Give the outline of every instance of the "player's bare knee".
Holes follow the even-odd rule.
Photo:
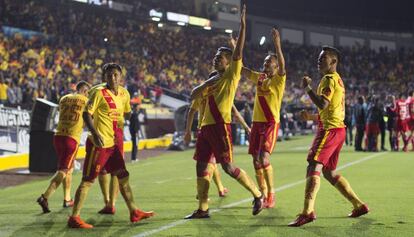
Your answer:
[[[113,176],[115,176],[119,178],[117,179],[122,179],[128,177],[129,177],[129,172],[125,169],[120,170],[116,171],[110,174]]]
[[[323,169],[323,175],[326,180],[333,185],[335,185],[339,177],[336,173],[336,172],[331,170]]]

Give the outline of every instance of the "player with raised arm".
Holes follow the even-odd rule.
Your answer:
[[[253,164],[255,169],[258,185],[265,197],[264,207],[269,208],[273,208],[275,204],[275,195],[273,177],[273,168],[270,162],[270,156],[276,144],[280,120],[280,110],[285,87],[286,77],[285,62],[282,51],[280,35],[278,30],[274,28],[271,32],[276,54],[268,54],[264,60],[262,72],[253,71],[247,68],[243,67],[242,74],[252,81],[256,86],[256,91],[253,112],[253,123],[251,133],[249,139],[249,153],[253,158]]]
[[[225,172],[235,179],[248,190],[251,192],[254,198],[252,215],[256,215],[263,209],[263,195],[245,171],[237,167],[233,163],[233,158],[231,136],[231,113],[236,90],[240,81],[242,65],[242,52],[244,47],[246,24],[246,8],[244,5],[241,13],[240,30],[234,52],[230,48],[222,47],[218,49],[213,61],[214,69],[219,73],[193,89],[191,96],[192,100],[203,94],[206,97],[207,103],[199,135],[197,139],[196,148],[197,164],[196,164],[199,205],[198,209],[186,217],[187,219],[198,218],[209,218],[208,201],[209,178],[210,176],[207,169],[209,160],[214,153],[217,163],[220,163]]]

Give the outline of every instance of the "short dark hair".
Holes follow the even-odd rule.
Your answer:
[[[233,53],[232,49],[231,49],[227,47],[221,47],[217,49],[217,52],[223,52],[226,56],[229,60],[230,59]]]
[[[105,74],[110,71],[114,69],[119,70],[117,71],[122,72],[122,67],[118,64],[114,63],[110,62],[112,63],[107,63],[102,66],[102,78],[104,78]]]
[[[331,46],[325,45],[323,47],[322,45],[322,50],[327,52],[327,53],[336,57],[338,61],[338,63],[339,63],[341,56],[341,52],[336,48]]]
[[[87,82],[83,80],[79,81],[76,85],[76,89],[78,92],[81,88],[85,86],[90,87],[90,84]]]

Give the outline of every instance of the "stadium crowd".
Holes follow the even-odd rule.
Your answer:
[[[159,98],[162,93],[162,88],[174,91],[178,94],[188,96],[192,88],[205,80],[211,69],[211,61],[217,47],[228,44],[228,36],[189,27],[158,27],[156,23],[143,21],[133,17],[121,17],[111,14],[103,14],[87,9],[74,8],[63,0],[54,4],[47,4],[43,1],[32,1],[21,5],[19,1],[5,0],[0,2],[1,21],[0,26],[11,26],[42,33],[28,38],[21,34],[8,35],[0,33],[0,104],[30,108],[36,98],[45,98],[57,103],[59,98],[73,90],[77,81],[84,80],[92,84],[100,82],[101,68],[102,64],[109,61],[117,62],[124,66],[123,70],[125,83],[131,95],[138,93],[147,98]],[[406,94],[410,88],[414,88],[414,51],[410,50],[391,51],[384,48],[378,51],[371,50],[365,46],[356,46],[351,48],[340,48],[342,54],[340,72],[346,85],[349,108],[353,111],[358,103],[357,97],[384,98],[392,94],[396,96],[402,92]],[[293,104],[303,107],[312,107],[309,96],[300,88],[300,78],[305,74],[310,75],[316,82],[319,77],[316,68],[316,61],[308,60],[318,54],[319,47],[300,45],[284,42],[283,47],[286,63],[288,79],[284,98],[284,105]],[[264,56],[273,47],[267,44],[260,46],[251,44],[246,47],[244,63],[252,68],[260,69]],[[236,100],[252,102],[254,95],[254,85],[243,79],[236,94]],[[363,106],[368,110],[370,103],[378,103],[385,109],[387,101],[375,98],[379,101],[370,100]],[[354,126],[357,122],[353,114],[348,122]]]

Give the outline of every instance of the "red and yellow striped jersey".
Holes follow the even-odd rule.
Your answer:
[[[256,84],[256,92],[254,104],[253,115],[253,121],[256,122],[270,122],[270,121],[278,123],[280,122],[280,112],[282,100],[284,92],[286,79],[286,75],[281,76],[277,74],[277,73],[270,78],[267,77],[265,73],[255,72],[251,72],[249,79]]]
[[[129,94],[123,93],[119,88],[118,95],[113,94],[110,90],[105,87],[97,88],[95,92],[90,94],[88,104],[84,110],[93,116],[94,125],[97,131],[101,136],[104,143],[103,148],[112,147],[114,144],[114,121],[117,127],[123,129],[118,125],[123,123],[124,117],[124,113],[130,112],[129,99]],[[129,112],[125,110],[126,107],[129,108]],[[127,101],[128,106],[124,105]]]
[[[232,60],[230,64],[217,82],[212,86],[207,88],[206,93],[206,107],[204,116],[202,122],[202,126],[213,124],[224,123],[231,123],[231,113],[232,107],[234,100],[235,94],[240,80],[242,65],[242,59],[235,61]]]
[[[332,73],[324,75],[320,82],[317,90],[317,94],[329,101],[329,105],[324,109],[318,109],[320,119],[322,123],[324,129],[339,128],[345,127],[344,121],[345,115],[345,88],[342,80],[340,76],[337,72]]]

